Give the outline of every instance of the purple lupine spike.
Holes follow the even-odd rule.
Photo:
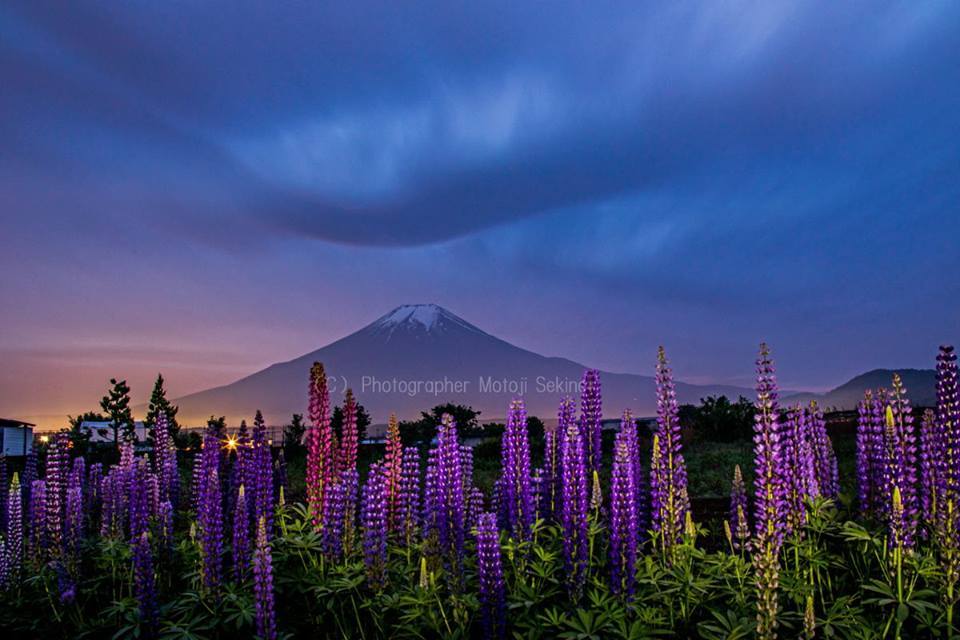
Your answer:
[[[588,465],[588,469],[591,473],[600,471],[602,453],[601,449],[602,437],[602,402],[599,370],[589,369],[584,372],[581,384],[581,408],[580,427],[584,434],[585,447]]]
[[[616,437],[614,447],[614,457],[611,477],[610,522],[610,543],[611,589],[614,594],[622,595],[628,598],[634,594],[635,568],[639,535],[637,506],[638,502],[636,482],[635,464],[627,432],[621,430]]]
[[[271,449],[266,436],[266,427],[262,414],[258,409],[255,419],[251,444],[252,450],[252,464],[255,471],[253,489],[253,511],[256,519],[265,518],[268,536],[272,535],[274,510],[273,497],[273,479]]]
[[[173,532],[174,509],[169,499],[161,502],[158,508],[157,524],[158,540],[158,547],[168,551],[172,550],[174,539]]]
[[[343,539],[345,496],[346,485],[341,481],[334,483],[329,487],[324,505],[323,520],[324,524],[321,534],[321,545],[325,555],[331,560],[339,560],[343,554]]]
[[[439,520],[441,516],[441,511],[438,494],[437,468],[438,450],[434,446],[428,452],[424,482],[424,488],[422,510],[423,538],[435,537],[439,528]]]
[[[476,551],[477,549],[477,570],[479,586],[479,597],[481,613],[482,638],[504,638],[506,634],[506,618],[505,585],[503,575],[501,552],[496,514],[490,513],[482,513],[478,517]]]
[[[812,401],[810,407],[810,420],[816,475],[821,494],[835,500],[839,494],[839,483],[837,462],[831,440],[828,436],[824,414],[815,401]]]
[[[29,553],[34,567],[38,568],[43,565],[46,553],[47,542],[46,537],[47,532],[46,519],[47,515],[46,504],[46,484],[44,480],[34,480],[32,484],[29,512]]]
[[[874,461],[871,438],[872,423],[871,412],[873,401],[873,395],[871,390],[866,390],[864,399],[858,403],[858,416],[856,442],[856,465],[858,496],[858,504],[861,516],[866,516],[870,512],[873,502],[873,494],[876,489],[872,483],[874,477],[872,468]]]
[[[576,422],[576,402],[571,398],[567,397],[562,400],[558,412],[558,420],[557,427],[546,432],[545,468],[547,488],[549,501],[543,517],[555,522],[559,522],[562,496],[562,450],[566,436],[568,426]]]
[[[63,560],[73,574],[77,572],[80,559],[80,546],[83,539],[84,525],[83,497],[81,487],[71,483],[67,490],[65,511],[63,545],[64,547]]]
[[[776,638],[778,604],[777,597],[779,582],[779,553],[783,540],[785,521],[785,509],[781,431],[778,419],[778,393],[774,367],[766,344],[761,344],[759,357],[757,361],[757,393],[754,440],[756,490],[755,511],[756,539],[754,543],[753,565],[756,573],[757,597],[757,636],[762,639]]]
[[[200,497],[204,483],[203,466],[203,454],[202,449],[193,455],[191,475],[191,506],[194,511],[199,511]]]
[[[879,515],[887,514],[890,498],[886,491],[886,480],[885,476],[886,462],[886,422],[885,413],[889,400],[889,392],[885,389],[876,389],[871,407],[871,428],[869,441],[872,461],[873,459],[871,484],[875,488],[873,494],[872,513]]]
[[[134,541],[132,561],[133,565],[135,597],[139,606],[140,624],[140,637],[149,638],[156,638],[159,613],[152,552],[147,532],[143,531]]]
[[[6,543],[4,539],[0,536],[0,593],[10,588],[12,581],[12,569]]]
[[[481,489],[475,485],[470,487],[466,503],[466,510],[469,515],[466,519],[465,526],[468,531],[476,528],[480,514],[484,513],[485,507],[485,498]]]
[[[363,554],[368,586],[375,590],[381,590],[386,584],[387,538],[385,479],[378,463],[374,463],[370,468],[366,484],[364,485],[361,504],[361,512],[363,539]]]
[[[659,347],[656,373],[657,399],[657,429],[655,437],[658,445],[655,452],[658,459],[652,463],[651,478],[651,503],[657,505],[651,508],[651,525],[653,530],[660,533],[660,540],[665,556],[670,556],[675,545],[682,540],[687,514],[690,510],[687,489],[687,473],[682,451],[681,432],[674,382],[664,349]]]
[[[200,532],[201,580],[204,591],[216,599],[221,582],[222,564],[223,509],[219,470],[220,460],[219,441],[215,434],[208,432],[205,437],[202,455],[202,472],[204,481],[201,485],[197,520]]]
[[[636,501],[637,529],[642,539],[647,526],[647,506],[645,480],[645,473],[641,460],[639,438],[637,430],[637,424],[630,410],[625,410],[622,415],[620,429],[626,443],[634,474],[634,481]]]
[[[530,472],[530,456],[525,405],[521,400],[514,400],[509,408],[507,424],[503,435],[501,456],[502,464],[500,488],[501,492],[500,507],[505,528],[519,541],[527,540],[535,518]]]
[[[321,529],[325,487],[332,477],[335,463],[330,422],[329,395],[325,371],[321,363],[315,361],[310,372],[308,415],[311,424],[306,433],[308,449],[306,483],[309,507],[315,529]]]
[[[170,431],[169,422],[165,413],[161,411],[157,416],[153,432],[154,456],[154,472],[158,479],[159,495],[159,502],[169,500],[172,505],[176,505],[179,497],[179,478],[177,468],[177,450]]]
[[[45,497],[47,514],[46,519],[47,532],[46,537],[49,551],[52,557],[58,558],[62,555],[63,547],[63,523],[65,507],[69,459],[67,433],[57,433],[53,438],[49,447],[47,461]]]
[[[400,533],[401,538],[408,546],[416,540],[417,525],[420,508],[420,458],[419,449],[411,446],[403,449],[401,471],[399,484],[398,505],[394,529]]]
[[[944,448],[940,442],[935,413],[932,409],[926,409],[922,417],[920,433],[920,474],[919,479],[920,501],[923,521],[925,526],[924,533],[935,528],[937,518],[938,502],[944,495],[945,483],[941,482],[943,475],[940,466],[942,461]]]
[[[452,415],[444,414],[439,427],[436,446],[435,473],[435,503],[431,506],[437,513],[435,523],[439,548],[450,570],[450,576],[458,581],[465,536],[464,480],[461,463],[461,452],[456,423]]]
[[[937,408],[936,413],[937,439],[940,450],[939,478],[937,484],[943,497],[940,501],[944,507],[939,510],[942,545],[946,543],[953,552],[953,557],[957,558],[960,554],[956,549],[960,546],[960,392],[958,386],[957,358],[953,346],[944,345],[940,347],[937,359]],[[952,579],[955,581],[957,568],[953,567],[950,571],[954,572]],[[945,536],[951,539],[948,543]]]
[[[736,550],[745,549],[750,535],[748,517],[748,501],[746,487],[739,463],[734,469],[731,487],[729,518],[729,524],[733,540],[732,544]]]
[[[244,485],[240,485],[234,507],[231,551],[233,574],[235,580],[240,583],[245,580],[249,570],[250,546],[250,514]]]
[[[18,584],[23,561],[23,540],[24,536],[22,502],[22,491],[18,475],[15,471],[7,495],[7,513],[6,546],[7,559],[10,570],[10,578],[14,584]]]
[[[916,448],[911,407],[901,380],[898,374],[893,375],[893,389],[886,414],[887,430],[887,450],[886,487],[889,495],[893,496],[895,489],[899,494],[901,504],[897,513],[889,512],[890,541],[891,547],[898,546],[908,550],[913,546],[919,505],[917,493],[916,458]]]
[[[130,475],[129,492],[129,535],[131,543],[135,543],[142,533],[148,530],[151,512],[150,503],[150,484],[148,479],[149,471],[146,460],[142,458],[135,461]]]
[[[6,531],[7,505],[8,468],[6,455],[0,451],[0,531]]]
[[[799,405],[788,412],[787,422],[783,426],[784,437],[781,441],[783,479],[784,483],[785,517],[785,534],[802,533],[802,527],[806,524],[807,514],[806,501],[808,494],[807,487],[813,480],[815,473],[813,455],[807,456],[806,435],[807,428],[806,411]]]
[[[587,480],[588,476],[584,440],[581,430],[576,423],[571,423],[567,428],[563,449],[562,468],[562,481],[561,520],[563,532],[563,551],[568,593],[572,600],[577,601],[582,593],[588,569],[588,505],[589,497]]]
[[[262,517],[258,520],[257,527],[256,541],[253,564],[255,605],[256,613],[256,629],[258,637],[264,640],[275,640],[277,636],[273,582],[272,553],[267,532],[266,518]]]

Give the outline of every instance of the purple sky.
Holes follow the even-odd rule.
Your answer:
[[[491,333],[527,348],[612,370],[650,373],[656,344],[665,343],[682,379],[751,385],[755,344],[765,338],[775,350],[784,387],[824,389],[873,367],[932,367],[936,346],[958,340],[960,149],[960,3],[761,2],[616,4],[564,3],[365,3],[71,3],[11,2],[0,7],[0,302],[0,416],[33,417],[94,409],[110,376],[127,377],[141,401],[159,370],[175,395],[222,383],[324,345],[405,302],[437,302]]]

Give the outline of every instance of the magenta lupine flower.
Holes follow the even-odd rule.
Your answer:
[[[750,535],[748,516],[748,501],[746,487],[740,466],[735,465],[731,487],[729,515],[728,515],[733,547],[738,550],[745,549]]]
[[[415,541],[420,510],[420,456],[418,447],[411,446],[403,449],[401,474],[399,484],[398,503],[395,519],[394,530],[398,531],[402,539],[409,545]]]
[[[755,516],[756,538],[754,545],[753,562],[757,578],[757,636],[762,639],[775,638],[777,623],[779,575],[779,553],[783,539],[785,523],[785,509],[781,431],[778,419],[778,393],[774,367],[766,344],[761,344],[759,357],[757,361],[757,400],[754,432],[755,474]]]
[[[18,582],[23,561],[23,540],[24,536],[22,502],[22,491],[18,474],[14,473],[7,495],[6,553],[9,566],[11,579],[14,583]]]
[[[496,516],[492,513],[482,513],[478,517],[476,551],[477,549],[477,570],[479,585],[479,598],[481,609],[482,638],[504,638],[506,634],[506,618],[505,585],[503,576],[501,552]]]
[[[391,414],[389,418],[386,436],[386,450],[383,462],[387,499],[388,522],[391,532],[395,532],[399,529],[400,491],[404,452],[400,436],[399,423],[395,414]]]
[[[887,425],[887,452],[886,485],[888,495],[892,496],[895,490],[899,492],[901,504],[897,512],[889,511],[890,545],[907,549],[912,548],[916,529],[916,521],[919,509],[917,490],[916,449],[912,411],[899,375],[894,373],[892,392],[886,415]]]
[[[253,564],[255,605],[256,613],[256,627],[257,635],[263,640],[275,640],[277,636],[275,613],[271,548],[267,534],[265,517],[258,520],[256,542]]]
[[[330,423],[329,396],[325,372],[322,364],[314,363],[310,373],[308,414],[311,425],[306,432],[308,453],[306,482],[309,506],[315,528],[321,528],[325,488],[332,476],[336,466],[333,453],[333,441]]]
[[[250,462],[254,470],[252,493],[253,493],[253,512],[256,520],[265,518],[268,536],[272,535],[274,511],[273,498],[273,471],[270,445],[267,440],[265,423],[261,412],[257,410],[255,418],[251,444],[252,450]]]
[[[858,496],[858,504],[861,515],[866,516],[870,511],[874,500],[873,495],[877,488],[872,485],[874,474],[872,468],[875,462],[872,440],[872,415],[873,395],[871,390],[866,390],[864,399],[858,403],[858,418],[856,440],[856,465]]]
[[[461,464],[461,452],[456,423],[452,415],[444,414],[438,430],[436,449],[435,490],[436,503],[432,506],[437,512],[436,524],[439,548],[448,564],[451,576],[458,577],[465,537],[464,479]]]
[[[562,454],[561,468],[562,478],[561,520],[563,532],[563,550],[567,587],[571,599],[575,601],[579,599],[586,580],[588,568],[588,510],[589,506],[588,475],[584,439],[580,428],[575,422],[567,426]]]
[[[824,415],[814,400],[810,405],[810,430],[812,439],[816,476],[821,494],[829,498],[836,499],[839,494],[839,483],[837,459],[833,449],[832,442],[827,433]]]
[[[381,590],[386,584],[387,545],[388,532],[386,518],[386,499],[384,478],[379,463],[371,465],[367,481],[363,489],[361,504],[361,512],[363,543],[363,555],[368,585],[375,590]]]
[[[501,518],[505,527],[518,541],[527,540],[535,518],[533,496],[530,473],[530,455],[525,405],[522,400],[514,400],[511,404],[501,446],[502,450],[501,455],[502,464],[500,488],[501,492]]]
[[[584,372],[581,384],[581,406],[580,427],[584,434],[584,439],[588,468],[591,473],[600,470],[602,455],[601,447],[602,441],[602,402],[599,370],[589,369]]]
[[[613,593],[631,597],[634,591],[635,567],[639,534],[637,506],[638,502],[635,467],[635,461],[632,455],[627,433],[622,430],[616,436],[614,447],[614,457],[611,477],[610,524],[610,543],[611,589]]]
[[[170,431],[169,424],[165,413],[160,412],[157,416],[153,432],[154,462],[154,472],[158,478],[159,494],[160,501],[168,500],[173,504],[177,504],[179,491],[179,478],[177,468],[177,450]]]
[[[205,438],[203,451],[202,472],[204,481],[201,485],[197,520],[200,534],[201,580],[205,592],[215,597],[219,589],[222,574],[223,512],[219,466],[220,460],[219,441],[215,435],[208,433]]]
[[[67,484],[69,469],[68,439],[66,433],[57,433],[53,438],[49,447],[47,461],[45,497],[46,503],[46,540],[51,557],[58,558],[62,555],[63,548],[63,522],[64,516]]]
[[[343,421],[338,460],[340,470],[356,469],[358,452],[357,404],[352,389],[346,389],[343,411]]]
[[[245,580],[249,569],[250,547],[250,513],[244,485],[240,485],[234,507],[231,552],[234,578],[238,583]]]
[[[147,534],[144,530],[134,541],[132,560],[133,564],[135,597],[139,606],[140,624],[141,637],[150,638],[156,637],[159,613],[152,552]]]
[[[660,533],[660,541],[665,555],[669,555],[675,545],[681,541],[690,507],[687,489],[687,472],[682,452],[681,429],[679,422],[679,413],[672,374],[663,347],[659,347],[656,374],[657,400],[657,430],[655,436],[656,445],[651,470],[651,525],[653,530]]]
[[[45,480],[34,480],[32,484],[29,512],[29,551],[31,559],[36,568],[43,564],[46,552],[47,541],[46,536],[47,532],[46,519],[47,518]]]

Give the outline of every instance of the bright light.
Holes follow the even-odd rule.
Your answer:
[[[227,449],[231,450],[236,450],[238,443],[236,439],[230,436],[227,440],[225,445]]]
[[[39,438],[40,442],[43,443],[48,443],[49,441],[49,436],[45,435],[41,435]]]

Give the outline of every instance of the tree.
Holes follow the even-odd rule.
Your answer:
[[[284,428],[283,447],[288,450],[288,455],[295,450],[303,447],[303,438],[306,428],[303,418],[303,414],[294,413],[292,416],[291,422]]]
[[[422,411],[420,420],[412,421],[405,421],[400,423],[401,438],[405,445],[414,442],[431,440],[436,434],[437,427],[441,424],[443,414],[449,414],[454,417],[458,428],[458,432],[463,436],[480,433],[479,416],[481,412],[473,409],[468,406],[446,403],[435,407],[428,413]]]
[[[700,406],[684,405],[680,411],[680,421],[683,426],[690,427],[698,438],[713,441],[733,441],[750,439],[753,433],[754,413],[754,404],[749,400],[741,396],[736,403],[731,403],[727,396],[711,396],[701,400]]]
[[[119,436],[122,430],[124,438],[135,439],[134,421],[130,407],[130,389],[125,380],[118,381],[112,377],[109,383],[113,386],[101,400],[100,406],[107,415],[111,423],[115,444],[119,444]]]
[[[158,374],[150,399],[146,416],[144,420],[144,424],[151,433],[156,423],[157,417],[162,411],[166,416],[170,433],[175,438],[179,430],[179,425],[176,420],[179,407],[171,403],[167,398],[162,374]]]

